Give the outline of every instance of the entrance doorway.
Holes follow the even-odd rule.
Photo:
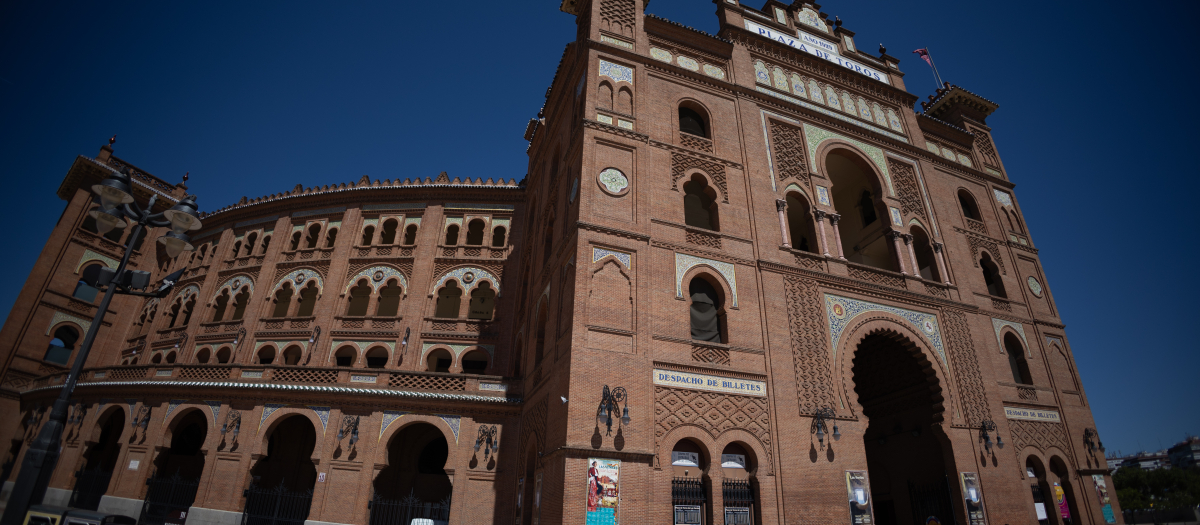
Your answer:
[[[106,493],[120,453],[120,437],[125,425],[125,415],[122,409],[117,408],[112,410],[108,416],[102,420],[99,439],[84,453],[85,462],[81,471],[76,474],[76,479],[69,504],[70,507],[93,510],[97,510],[102,496]]]
[[[251,483],[246,492],[246,500],[243,515],[243,525],[302,525],[308,517],[317,473],[311,457],[316,443],[315,429],[308,418],[298,415],[289,415],[279,422],[269,435],[266,447],[266,456],[259,460],[251,470]]]
[[[192,410],[180,418],[173,426],[170,448],[160,453],[155,460],[155,475],[146,482],[148,487],[139,523],[145,524],[160,525],[187,512],[194,502],[204,465],[204,456],[201,450],[207,435],[208,427],[205,413],[199,410]]]
[[[867,335],[857,347],[852,368],[855,390],[864,415],[869,421],[864,437],[871,492],[875,502],[876,522],[881,525],[924,525],[930,517],[936,517],[943,524],[955,523],[950,475],[953,463],[948,454],[949,444],[935,423],[942,420],[941,389],[931,369],[932,365],[911,340],[895,332],[881,331]]]
[[[415,519],[432,520],[436,523],[448,521],[451,503],[452,485],[444,469],[448,459],[448,444],[442,431],[433,425],[425,423],[415,423],[404,428],[390,439],[388,446],[388,466],[381,470],[373,484],[374,492],[370,506],[370,525],[408,525]]]

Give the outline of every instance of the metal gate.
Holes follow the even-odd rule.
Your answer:
[[[177,473],[168,478],[151,477],[145,481],[148,487],[142,511],[138,521],[140,525],[163,525],[167,517],[176,512],[186,512],[194,502],[200,479],[184,479]]]
[[[75,473],[76,481],[69,502],[69,507],[90,510],[97,510],[101,499],[107,490],[113,473],[97,467],[91,470],[80,470]]]
[[[374,493],[368,505],[370,512],[370,525],[409,525],[413,519],[419,518],[445,522],[449,520],[451,501],[450,495],[438,503],[426,502],[417,498],[411,491],[409,496],[396,500],[383,498]]]
[[[242,525],[303,525],[309,514],[313,494],[313,490],[292,491],[287,489],[282,482],[278,487],[268,488],[252,485],[244,491],[246,501],[242,518]]]
[[[940,481],[926,485],[919,486],[909,481],[908,485],[913,519],[913,523],[925,523],[929,517],[936,516],[941,524],[957,524],[957,517],[954,513],[947,480],[945,478]]]

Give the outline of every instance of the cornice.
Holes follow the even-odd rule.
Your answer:
[[[981,311],[977,305],[947,299],[943,299],[902,289],[889,287],[850,278],[760,259],[756,262],[760,270],[783,274],[792,275],[810,278],[825,286],[848,292],[887,298],[895,301],[933,309],[955,308],[965,310],[971,313],[977,313]]]
[[[225,389],[246,391],[310,393],[328,395],[353,395],[430,400],[459,401],[504,405],[520,405],[523,401],[519,398],[513,398],[464,394],[454,394],[377,389],[373,388],[263,383],[219,382],[215,381],[186,381],[141,380],[137,381],[93,381],[77,383],[76,389],[127,387],[180,388],[217,389]],[[62,389],[62,385],[54,385],[22,391],[22,396],[46,391]]]

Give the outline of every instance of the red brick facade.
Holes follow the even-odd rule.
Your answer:
[[[565,0],[561,9],[577,17],[579,39],[567,45],[542,113],[527,128],[530,162],[525,182],[472,178],[378,181],[304,188],[238,203],[206,215],[193,252],[169,259],[150,234],[130,263],[155,277],[187,269],[171,295],[158,301],[119,296],[113,301],[77,389],[81,420],[72,419],[47,499],[135,514],[162,501],[155,484],[173,475],[195,482],[188,523],[235,523],[264,496],[245,491],[280,487],[310,500],[309,522],[396,524],[405,496],[434,505],[447,501],[449,523],[595,523],[591,458],[620,460],[618,519],[625,525],[673,523],[675,505],[699,504],[703,523],[726,523],[726,510],[745,507],[754,523],[852,523],[847,472],[867,472],[865,497],[878,523],[968,523],[964,474],[976,474],[986,523],[1036,523],[1034,492],[1042,494],[1052,523],[1062,522],[1052,493],[1061,486],[1072,523],[1106,523],[1096,480],[1111,483],[1101,453],[1089,451],[1083,433],[1095,426],[1046,278],[985,119],[997,105],[949,84],[915,112],[895,58],[857,51],[853,33],[826,19],[815,4],[768,2],[760,9],[716,0],[721,32],[714,36],[645,14],[639,0]],[[11,442],[5,473],[15,479],[26,439],[36,433],[74,352],[97,307],[77,281],[89,264],[115,266],[127,239],[97,235],[87,220],[91,185],[118,169],[131,169],[141,203],[155,192],[166,207],[187,193],[112,156],[108,146],[95,158],[76,158],[58,193],[69,203],[0,334],[5,361],[0,408]],[[604,385],[626,389],[629,425],[614,417],[611,431],[595,417]],[[832,411],[819,441],[813,432],[818,411]],[[714,337],[700,327],[710,297]],[[994,423],[991,448],[980,437],[984,422]],[[486,432],[494,425],[499,442],[493,454]]]

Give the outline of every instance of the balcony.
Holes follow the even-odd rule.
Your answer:
[[[223,332],[228,333],[236,333],[243,325],[243,320],[239,319],[238,320],[222,321],[217,322],[201,323],[203,333],[209,334],[214,333],[219,333]]]
[[[423,327],[423,331],[428,332],[447,332],[464,334],[483,335],[489,335],[488,330],[491,320],[454,318],[440,318],[428,317],[424,319]]]
[[[311,316],[309,317],[273,318],[267,318],[262,321],[263,328],[267,330],[292,329],[309,329],[313,324],[316,318]]]
[[[454,246],[438,245],[438,249],[437,256],[445,258],[471,258],[502,259],[506,258],[511,250],[511,245],[503,247],[495,247],[480,245]]]
[[[309,260],[325,260],[330,259],[334,250],[333,248],[306,248],[284,253],[284,261]]]

